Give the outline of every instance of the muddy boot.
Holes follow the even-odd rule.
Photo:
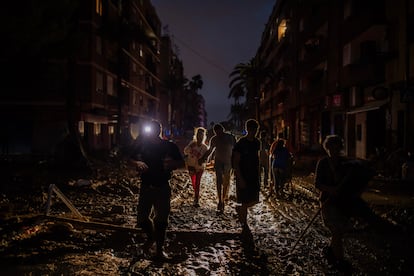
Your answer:
[[[155,255],[154,256],[154,260],[160,262],[167,262],[173,259],[172,258],[172,257],[167,254],[163,249],[162,247],[157,247],[157,250]]]

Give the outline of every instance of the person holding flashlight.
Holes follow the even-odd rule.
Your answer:
[[[141,178],[141,183],[137,213],[137,223],[147,235],[147,240],[143,246],[144,253],[149,253],[155,242],[156,247],[155,258],[158,260],[165,260],[169,258],[163,249],[170,210],[171,189],[169,183],[173,170],[186,166],[184,160],[177,145],[170,141],[164,140],[160,138],[162,127],[158,121],[153,120],[144,126],[136,140],[131,155],[131,162],[135,167]]]

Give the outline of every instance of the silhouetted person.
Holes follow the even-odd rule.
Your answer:
[[[261,149],[260,150],[260,161],[261,173],[263,173],[263,183],[264,187],[268,187],[269,175],[269,153],[270,145],[268,137],[266,131],[261,131],[260,134]]]
[[[248,119],[245,124],[245,127],[247,134],[238,140],[233,150],[233,166],[236,178],[236,186],[237,202],[241,204],[235,207],[243,230],[242,233],[250,233],[250,230],[247,221],[248,208],[252,207],[259,202],[260,180],[260,164],[259,159],[260,141],[256,137],[259,125],[257,121],[253,119]]]
[[[160,138],[161,130],[161,124],[156,121],[152,121],[142,127],[140,134],[136,140],[132,151],[131,162],[136,168],[141,177],[141,183],[137,213],[137,221],[139,225],[147,235],[147,240],[144,244],[144,252],[148,252],[154,243],[156,244],[156,252],[155,257],[160,260],[167,259],[168,255],[163,250],[163,248],[170,210],[170,205],[171,189],[169,185],[169,181],[173,170],[185,166],[184,160],[177,145],[169,141]]]
[[[289,151],[285,145],[285,140],[279,139],[273,143],[271,147],[271,157],[272,173],[273,183],[276,195],[277,198],[283,196],[283,192],[284,186],[289,176],[292,164],[291,164],[293,156]]]
[[[374,172],[365,167],[358,161],[345,158],[342,154],[343,146],[343,141],[341,137],[336,135],[328,135],[323,143],[323,147],[328,155],[317,162],[315,185],[320,191],[320,202],[323,220],[325,225],[331,232],[331,241],[329,247],[325,248],[324,252],[328,262],[336,266],[341,270],[351,270],[350,263],[344,259],[344,249],[343,242],[344,234],[350,226],[349,221],[351,217],[359,217],[376,226],[385,225],[384,221],[377,217],[367,205],[359,196],[365,188],[369,180],[373,175]]]
[[[217,211],[220,213],[224,211],[224,205],[228,198],[229,189],[232,170],[231,162],[232,150],[235,143],[235,139],[233,135],[229,133],[225,132],[224,127],[220,124],[216,124],[213,128],[214,134],[211,138],[209,142],[209,149],[200,160],[201,163],[208,159],[210,155],[214,154],[214,167],[216,175],[216,182],[218,201]]]

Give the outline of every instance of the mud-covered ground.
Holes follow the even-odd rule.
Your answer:
[[[49,183],[38,184],[34,187],[26,187],[24,181],[17,182],[15,187],[4,189],[1,196],[0,252],[1,275],[338,275],[338,271],[328,265],[322,254],[322,249],[329,242],[329,233],[323,225],[319,215],[299,243],[295,251],[291,252],[292,247],[318,208],[316,198],[311,185],[311,176],[295,176],[291,189],[286,190],[288,196],[283,199],[268,197],[264,188],[260,203],[251,209],[248,219],[252,232],[252,237],[241,236],[241,229],[236,217],[234,200],[230,200],[223,214],[216,214],[216,197],[214,173],[210,169],[203,175],[200,204],[199,208],[192,206],[192,190],[189,178],[184,170],[176,171],[171,181],[173,190],[171,214],[166,243],[166,250],[173,259],[164,263],[156,261],[142,253],[141,247],[144,241],[144,236],[135,224],[137,197],[139,190],[139,179],[128,173],[106,167],[93,178],[84,180],[74,179],[57,183],[58,187],[89,222],[80,222],[58,196],[53,192],[48,217],[44,216],[47,204]],[[353,265],[353,275],[411,275],[413,268],[413,208],[393,205],[372,205],[376,213],[396,226],[384,228],[372,228],[356,220],[348,232],[346,242],[346,256]],[[234,185],[230,192],[234,196]]]

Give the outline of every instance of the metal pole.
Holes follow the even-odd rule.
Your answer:
[[[306,233],[309,228],[313,223],[320,213],[322,209],[322,207],[320,207],[316,213],[314,215],[311,220],[304,229],[299,237],[296,241],[289,253],[289,255],[293,253],[297,246],[299,242],[303,237]]]

